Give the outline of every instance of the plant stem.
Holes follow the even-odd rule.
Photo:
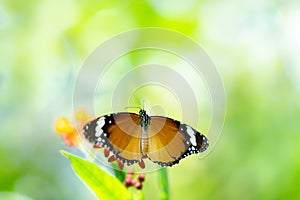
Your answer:
[[[167,168],[162,168],[159,172],[159,184],[161,192],[160,195],[160,199],[163,200],[168,200],[169,198],[169,192],[168,175]]]

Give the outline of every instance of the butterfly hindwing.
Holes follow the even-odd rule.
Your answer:
[[[205,136],[189,126],[178,121],[173,119],[159,116],[152,116],[151,119],[150,131],[149,144],[149,150],[148,154],[149,159],[158,164],[162,166],[171,166],[179,162],[180,160],[188,155],[197,153],[205,151],[208,146],[208,141]]]

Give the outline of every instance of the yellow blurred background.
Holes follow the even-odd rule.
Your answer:
[[[300,124],[300,53],[300,1],[249,1],[227,0],[223,1],[169,0],[159,1],[153,0],[103,1],[47,0],[17,1],[1,0],[0,5],[0,199],[74,199],[96,199],[73,173],[67,160],[59,154],[59,150],[67,148],[53,130],[54,121],[61,115],[70,117],[73,111],[72,102],[72,94],[77,75],[84,60],[98,45],[116,34],[129,30],[142,27],[160,27],[178,31],[188,36],[200,44],[207,52],[214,62],[222,77],[226,90],[227,101],[226,118],[221,137],[213,151],[202,160],[194,156],[169,169],[170,199],[300,199],[299,187],[300,183]],[[157,199],[153,191],[158,191],[155,175],[150,175],[144,186],[146,199]]]

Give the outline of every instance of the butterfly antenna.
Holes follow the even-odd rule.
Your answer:
[[[144,111],[144,104],[145,100],[143,98],[142,102],[142,106]]]
[[[125,107],[125,109],[132,108],[136,108],[141,110],[141,108],[137,106],[129,106]]]

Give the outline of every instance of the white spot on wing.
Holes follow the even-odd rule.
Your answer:
[[[190,141],[192,145],[197,146],[196,140],[195,133],[191,127],[187,126],[186,127],[187,133],[188,133],[190,137]]]
[[[100,137],[103,132],[103,129],[102,129],[105,124],[105,119],[106,118],[102,117],[98,119],[96,128],[95,132],[96,131],[95,135],[96,137]]]

